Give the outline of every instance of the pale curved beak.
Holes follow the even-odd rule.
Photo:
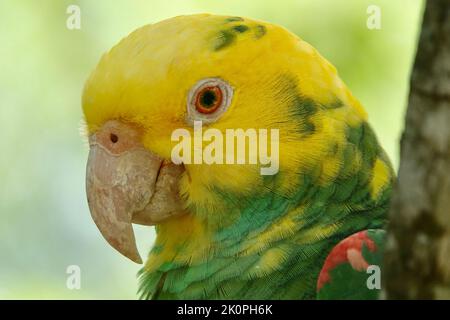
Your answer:
[[[145,149],[141,143],[141,135],[139,131],[131,126],[118,121],[113,120],[107,122],[95,135],[90,136],[90,150],[87,164],[86,179],[86,188],[89,207],[93,219],[103,236],[111,246],[136,263],[143,263],[137,248],[132,226],[132,222],[148,225],[151,225],[183,212],[181,201],[178,192],[178,181],[184,169],[164,160],[155,154]]]

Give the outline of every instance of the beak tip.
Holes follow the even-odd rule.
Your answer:
[[[131,257],[129,257],[132,261],[138,264],[142,264],[143,263],[142,259],[138,254],[137,256]]]
[[[143,262],[138,250],[136,246],[136,244],[133,232],[132,231],[130,232],[126,232],[123,234],[127,234],[126,241],[122,243],[122,242],[117,243],[115,239],[110,239],[112,238],[107,239],[110,245],[120,253],[132,261],[138,264],[142,264]],[[131,223],[129,227],[131,228]]]

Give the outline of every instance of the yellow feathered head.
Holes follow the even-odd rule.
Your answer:
[[[91,151],[88,169],[88,195],[91,211],[104,236],[112,245],[135,261],[139,261],[133,242],[131,222],[163,225],[181,221],[185,224],[197,224],[196,231],[208,229],[209,225],[232,225],[239,215],[237,199],[242,201],[271,193],[292,200],[302,187],[300,176],[307,175],[319,186],[328,186],[339,176],[357,173],[364,168],[364,156],[356,143],[349,150],[350,128],[362,128],[367,115],[337,75],[335,68],[312,47],[284,28],[263,22],[243,18],[202,14],[177,17],[137,29],[105,54],[87,81],[84,90],[82,104],[90,138]],[[213,139],[202,136],[202,146],[194,145],[194,136],[200,132],[194,129],[195,121],[202,121],[202,134],[209,129],[216,129],[215,134],[221,133],[226,146],[226,130],[231,129],[255,130],[261,142],[260,132],[267,130],[269,136],[267,150],[271,151],[270,130],[278,130],[276,173],[269,175],[261,175],[262,163],[226,164],[226,149],[213,151],[223,153],[224,164],[180,161],[173,165],[173,152],[180,141],[174,140],[173,135],[178,129],[189,133],[192,139],[190,154],[203,153]],[[245,150],[249,161],[251,139],[247,139]],[[118,232],[128,235],[118,237]],[[386,178],[380,182],[381,188]]]

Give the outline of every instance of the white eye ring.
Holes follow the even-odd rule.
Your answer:
[[[227,110],[231,103],[233,95],[233,88],[227,82],[220,78],[214,77],[216,78],[206,78],[199,81],[191,88],[188,95],[187,106],[187,122],[193,126],[194,121],[201,121],[204,123],[211,123],[215,121]],[[220,89],[222,95],[220,104],[214,112],[210,113],[202,113],[197,110],[196,102],[198,98],[197,96],[203,89],[209,87],[215,87]]]

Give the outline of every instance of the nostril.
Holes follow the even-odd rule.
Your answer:
[[[117,135],[112,133],[110,135],[110,139],[112,143],[117,143],[119,139]]]

